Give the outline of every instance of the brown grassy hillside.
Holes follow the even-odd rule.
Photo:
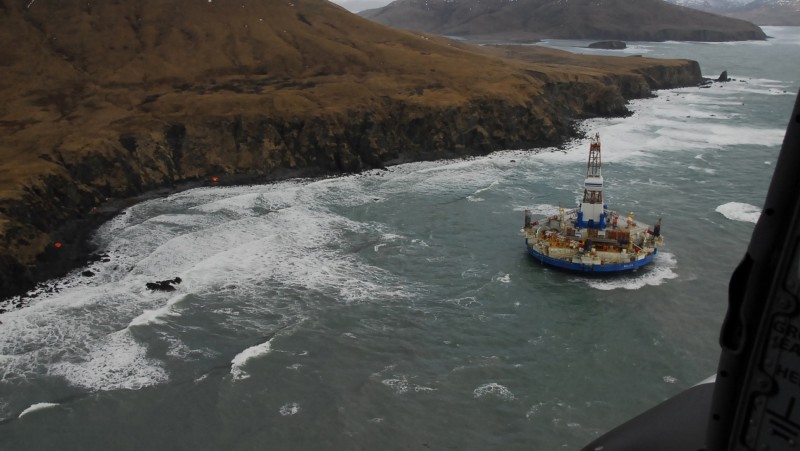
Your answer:
[[[93,211],[109,197],[128,197],[155,188],[227,173],[260,176],[349,172],[406,160],[483,153],[496,149],[557,143],[569,131],[571,119],[593,115],[624,113],[624,99],[648,95],[652,89],[697,83],[700,70],[694,62],[578,57],[543,49],[481,49],[440,38],[393,30],[359,17],[325,0],[134,0],[101,2],[0,0],[0,65],[3,75],[0,79],[0,169],[0,296],[27,286],[32,282],[63,269],[70,249],[78,249],[80,237],[73,220],[96,221]],[[64,244],[57,252],[53,247],[55,240]]]

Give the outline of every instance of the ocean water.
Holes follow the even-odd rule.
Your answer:
[[[560,205],[573,206],[581,193],[589,141],[578,140],[560,149],[510,150],[475,159],[407,164],[360,175],[318,180],[293,180],[269,185],[196,189],[135,205],[99,229],[95,239],[109,257],[58,281],[59,293],[37,293],[29,307],[0,315],[0,450],[124,450],[533,449],[538,450],[577,449],[611,428],[713,374],[718,356],[717,334],[726,308],[726,288],[730,274],[743,254],[762,205],[800,81],[800,28],[767,27],[768,42],[722,43],[632,43],[627,54],[698,59],[706,77],[727,70],[734,82],[658,92],[656,98],[633,101],[631,117],[586,121],[582,126],[587,134],[601,133],[608,206],[649,223],[663,216],[664,247],[652,266],[632,274],[601,278],[564,273],[543,267],[527,256],[520,232],[525,208],[547,215]],[[181,277],[174,293],[150,292],[146,282]],[[550,41],[546,45],[590,53],[582,41]],[[95,277],[79,275],[89,268]]]

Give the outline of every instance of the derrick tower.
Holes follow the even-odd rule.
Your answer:
[[[586,177],[584,183],[584,195],[579,207],[578,217],[575,225],[580,228],[605,229],[606,223],[605,205],[603,203],[603,178],[601,172],[601,149],[599,133],[596,133],[591,142],[590,146]]]

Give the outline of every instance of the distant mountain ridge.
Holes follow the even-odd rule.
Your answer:
[[[762,30],[748,22],[676,5],[660,0],[401,0],[397,0],[382,8],[362,11],[360,15],[390,26],[445,35],[471,38],[503,40],[531,40],[545,38],[656,41],[676,40],[681,41],[729,41],[766,39]]]
[[[666,0],[674,4],[750,21],[758,25],[771,25],[800,26],[800,0],[680,0]]]

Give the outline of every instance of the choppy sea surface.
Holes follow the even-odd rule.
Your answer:
[[[733,82],[658,92],[656,98],[633,101],[631,117],[586,121],[585,132],[601,134],[608,206],[649,223],[662,216],[666,244],[652,266],[632,274],[606,278],[586,277],[544,268],[526,255],[521,230],[524,208],[544,215],[578,201],[589,141],[578,140],[563,149],[509,150],[476,159],[408,164],[359,175],[320,180],[293,180],[271,185],[196,189],[135,205],[99,229],[96,240],[109,257],[56,282],[61,292],[35,294],[30,306],[0,316],[0,450],[128,450],[531,449],[538,450],[577,449],[618,424],[715,373],[718,354],[717,335],[726,307],[726,288],[731,272],[744,252],[761,208],[800,81],[800,28],[765,27],[770,41],[735,43],[632,43],[622,54],[696,59],[708,78],[727,70]],[[149,292],[146,282],[181,277],[175,293]],[[589,53],[617,53],[584,49],[589,41],[548,41],[546,45]]]

